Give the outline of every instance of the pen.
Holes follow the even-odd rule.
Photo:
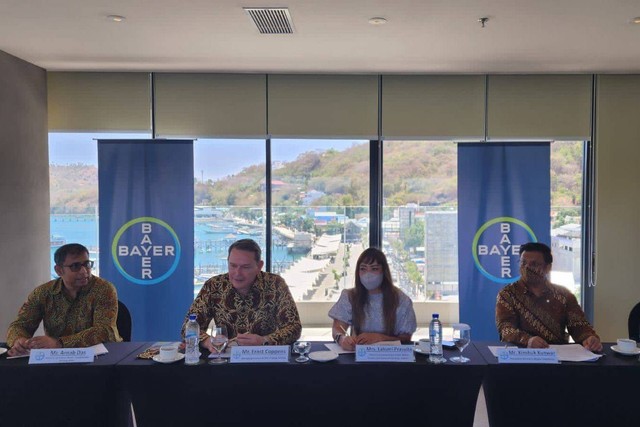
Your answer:
[[[344,332],[345,336],[348,336],[349,335],[346,329],[341,325],[339,325],[340,329]]]

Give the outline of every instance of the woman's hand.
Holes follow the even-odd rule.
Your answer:
[[[340,337],[339,343],[341,347],[345,350],[349,351],[353,351],[355,350],[356,340],[351,336],[346,336],[344,335]]]
[[[358,335],[355,339],[356,344],[373,344],[379,342],[388,340],[388,337],[386,335],[378,333],[363,333]]]

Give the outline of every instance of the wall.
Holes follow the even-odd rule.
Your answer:
[[[7,328],[31,289],[48,279],[50,270],[49,251],[49,173],[48,160],[46,75],[45,70],[0,51],[0,148],[2,152],[0,159],[0,194],[2,198],[0,205],[0,294],[0,341],[5,341]]]
[[[33,248],[48,248],[48,173],[46,123],[46,92],[44,71],[5,54],[0,54],[0,126],[3,130],[0,141],[5,152],[0,163],[2,177],[0,191],[4,198],[0,213],[3,242],[0,265],[4,268],[0,285],[3,296],[0,306],[0,327],[4,330],[29,289],[48,278],[49,250],[33,251]],[[599,76],[596,97],[596,198],[595,202],[596,234],[596,259],[595,326],[605,341],[626,335],[626,321],[630,308],[640,300],[640,285],[632,267],[636,259],[634,248],[639,236],[640,170],[636,164],[640,156],[640,76]],[[498,103],[502,98],[492,95],[491,88],[499,95],[499,89],[508,83],[513,86],[504,93],[509,95],[531,87],[530,80],[536,80],[535,88],[545,87],[545,82],[564,80],[562,76],[510,78],[499,76],[491,78],[489,98]],[[584,107],[576,120],[577,133],[572,129],[566,131],[566,135],[581,136],[585,134],[584,116],[590,114]],[[316,314],[302,309],[302,316],[312,324],[323,321]],[[584,94],[590,80],[586,78],[575,88],[574,93]],[[540,108],[546,109],[557,104],[544,98]],[[523,120],[538,116],[525,108]],[[542,137],[558,136],[556,130],[550,128]],[[527,97],[518,96],[524,107],[528,105]],[[528,86],[518,82],[523,79],[529,82]],[[498,118],[490,123],[496,126]]]
[[[640,237],[640,136],[640,75],[610,75],[599,77],[598,82],[596,116],[596,209],[595,213],[596,227],[596,278],[594,320],[597,332],[606,341],[614,341],[618,338],[627,336],[627,320],[631,308],[640,301],[640,278],[635,267],[638,260]]]

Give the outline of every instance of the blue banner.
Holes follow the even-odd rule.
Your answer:
[[[467,143],[458,145],[458,240],[460,321],[471,325],[474,340],[499,340],[495,324],[495,306],[497,294],[502,287],[519,279],[519,245],[530,241],[550,244],[550,143]]]
[[[117,289],[119,299],[126,304],[132,315],[132,341],[179,340],[182,321],[193,299],[194,233],[193,140],[98,140],[100,276],[113,283]]]

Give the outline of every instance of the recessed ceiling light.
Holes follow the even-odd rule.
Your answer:
[[[636,17],[632,19],[632,23],[636,24],[640,24],[640,17]]]
[[[388,21],[384,18],[382,17],[372,17],[374,18],[370,18],[368,22],[372,25],[382,25],[386,23]]]
[[[107,19],[114,22],[123,22],[126,18],[126,17],[119,15],[109,15],[108,14]]]

